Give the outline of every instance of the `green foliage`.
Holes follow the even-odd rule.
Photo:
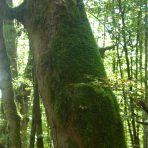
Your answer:
[[[140,146],[137,141],[141,141],[141,147],[142,145],[142,138],[143,133],[137,131],[142,131],[142,126],[135,121],[142,120],[142,113],[138,103],[140,100],[144,100],[144,96],[146,96],[146,86],[144,87],[146,81],[145,76],[146,78],[147,73],[144,68],[146,64],[145,60],[146,57],[143,51],[145,47],[144,37],[146,37],[144,33],[146,29],[144,29],[145,19],[144,20],[145,14],[145,1],[136,0],[136,1],[131,0],[125,1],[118,1],[110,0],[104,1],[102,0],[98,2],[95,0],[90,1],[86,1],[86,9],[95,35],[99,45],[102,49],[104,48],[105,55],[104,56],[104,63],[107,73],[109,79],[107,80],[109,84],[113,89],[117,97],[118,102],[120,103],[120,111],[122,115],[125,126],[126,135],[128,140],[128,147],[133,147],[136,145]],[[115,47],[110,49],[111,50],[106,51],[106,47],[110,46],[115,44]],[[133,134],[129,134],[129,130],[131,133]],[[131,138],[133,141],[131,142]]]

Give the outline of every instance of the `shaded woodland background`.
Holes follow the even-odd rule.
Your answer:
[[[107,74],[108,79],[104,80],[110,85],[116,96],[119,106],[127,142],[128,148],[148,148],[148,11],[147,0],[128,0],[124,1],[120,0],[84,0],[86,10],[96,41],[98,44],[101,55]],[[34,77],[34,66],[32,63],[31,43],[30,45],[27,32],[24,28],[17,20],[13,21],[5,21],[4,26],[5,43],[8,55],[10,59],[13,89],[15,96],[15,102],[20,119],[20,123],[21,137],[23,142],[22,147],[24,148],[37,146],[39,148],[46,147],[53,148],[53,143],[51,135],[51,127],[47,123],[47,113],[45,110],[38,92],[38,86],[36,81],[36,77]],[[0,144],[4,146],[7,144],[8,132],[7,122],[5,116],[5,111],[3,107],[3,101],[1,97],[0,101],[1,105],[0,110]],[[11,6],[12,6],[12,2],[8,1]],[[16,0],[13,5],[13,6],[17,4]],[[103,85],[97,83],[95,85]],[[21,4],[21,1],[17,2]]]

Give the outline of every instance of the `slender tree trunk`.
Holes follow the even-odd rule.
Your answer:
[[[37,135],[37,148],[44,148],[43,140],[42,125],[41,113],[40,104],[39,94],[38,90],[38,86],[35,74],[34,75],[34,99],[33,104],[32,119],[31,135],[30,140],[30,148],[34,148],[35,139],[35,135]]]
[[[34,103],[33,104],[33,108],[32,115],[32,119],[31,130],[30,141],[29,148],[34,148],[35,140],[36,127],[35,118],[35,111],[36,111],[35,107],[35,103]],[[34,102],[35,102],[35,98],[34,97]]]
[[[4,99],[0,98],[0,148],[2,144],[4,147],[8,147],[8,135],[7,124],[6,117],[4,111],[4,107],[3,100]]]
[[[122,65],[121,58],[119,50],[119,45],[121,41],[120,40],[120,33],[116,30],[118,30],[117,27],[117,23],[118,23],[116,19],[115,20],[115,2],[114,0],[112,1],[113,5],[113,11],[112,13],[114,14],[113,17],[113,25],[115,29],[115,31],[114,29],[116,36],[115,36],[113,32],[113,35],[112,40],[115,40],[116,49],[117,59],[117,64],[119,67],[120,77],[122,81],[124,78],[123,70],[122,69]],[[122,86],[122,93],[124,101],[124,113],[126,117],[129,113],[128,101],[125,87],[123,80],[121,83],[123,84],[121,84]],[[134,141],[132,133],[132,128],[131,123],[129,119],[129,118],[126,119],[127,125],[124,126],[127,126],[129,133],[131,141],[132,146],[134,145]],[[119,2],[119,6],[120,4],[122,2]]]
[[[37,148],[44,148],[43,140],[42,125],[41,111],[40,106],[40,101],[39,97],[38,88],[37,82],[35,79],[35,87],[34,85],[35,89],[36,99],[35,105],[36,103],[36,111],[37,109],[36,116],[36,127],[37,141]]]
[[[17,95],[17,99],[19,103],[20,107],[20,113],[22,117],[20,123],[21,139],[22,145],[21,143],[21,148],[26,148],[27,146],[27,134],[28,118],[28,102],[30,93],[30,89],[27,89],[30,87],[26,84],[22,83],[20,87],[16,90],[18,93],[18,90],[20,95]],[[21,91],[21,95],[20,93]]]
[[[124,83],[122,82],[122,93],[124,100],[124,105],[125,105],[124,110],[126,117],[128,114],[128,104],[127,97],[125,89]],[[119,53],[119,49],[118,48],[120,47],[117,46],[117,55],[119,66],[120,75],[121,79],[122,80],[123,78],[122,66],[120,57]],[[128,118],[126,119],[129,132],[131,141],[131,144],[134,145],[134,139],[133,138],[131,125],[130,121]],[[117,44],[118,46],[118,43]]]
[[[28,138],[27,137],[27,133],[28,119],[29,101],[30,97],[29,97],[31,94],[31,89],[29,85],[30,84],[24,83],[22,82],[20,86],[17,91],[18,92],[17,99],[20,105],[20,112],[23,118],[22,119],[20,123],[22,144],[22,148],[24,148],[28,147],[27,142]],[[24,75],[24,79],[27,80],[32,81],[32,54],[31,52],[29,53],[28,62],[25,69]],[[20,93],[21,91],[21,95]]]
[[[123,50],[125,54],[126,65],[127,69],[126,72],[127,70],[127,77],[128,81],[131,81],[132,79],[132,64],[129,59],[127,44],[126,33],[125,15],[125,11],[126,9],[124,4],[123,6],[121,0],[118,0],[120,14],[121,14],[122,27],[121,30],[122,28],[123,44]],[[134,104],[132,96],[129,97],[130,105],[131,118],[132,129],[133,133],[132,131],[134,143],[133,147],[135,148],[139,148],[140,147],[139,144],[139,140],[137,136],[136,124],[135,120],[134,111]],[[131,85],[129,88],[128,88],[131,93],[133,89]]]
[[[148,104],[148,5],[147,0],[145,0],[145,102],[147,106]],[[144,126],[144,148],[148,148],[148,126]],[[147,113],[145,113],[144,118],[144,120],[148,120],[148,116]]]
[[[20,148],[21,146],[20,137],[19,118],[17,114],[17,113],[14,101],[14,97],[13,90],[11,82],[10,65],[8,57],[6,51],[3,35],[3,20],[4,14],[4,1],[2,0],[0,0],[0,36],[0,77],[0,87],[2,91],[2,94],[4,102],[4,108],[9,129],[9,147],[12,148]]]
[[[11,70],[12,78],[13,78],[17,77],[18,73],[17,68],[17,55],[16,38],[17,36],[16,31],[14,25],[14,21],[12,20],[5,20],[4,23],[4,34],[5,42],[7,53],[9,57],[11,66]],[[12,1],[13,0],[7,0],[7,3],[11,6],[13,6]]]

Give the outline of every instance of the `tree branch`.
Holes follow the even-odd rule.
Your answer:
[[[138,123],[144,125],[148,125],[148,122],[142,121],[135,121]]]
[[[112,46],[103,47],[99,47],[100,50],[105,52],[106,51],[108,50],[115,49],[113,48],[117,45],[110,45]]]
[[[138,103],[147,114],[148,112],[148,107],[144,101],[140,100]]]
[[[104,55],[105,51],[114,49],[116,45],[110,45],[112,46],[103,47],[99,47],[100,53],[101,53],[101,57],[104,58]]]

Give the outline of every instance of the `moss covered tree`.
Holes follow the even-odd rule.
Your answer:
[[[33,56],[36,69],[36,74],[40,93],[43,99],[43,102],[48,115],[49,123],[51,127],[54,144],[55,148],[94,148],[98,147],[102,148],[106,148],[110,147],[115,148],[124,148],[126,147],[122,124],[120,117],[116,100],[112,92],[105,82],[106,76],[104,68],[101,60],[100,55],[86,16],[82,0],[26,0],[21,5],[16,8],[10,8],[6,7],[7,11],[7,18],[11,19],[15,18],[22,22],[28,31],[30,40],[32,44]],[[101,85],[96,85],[97,83]]]

